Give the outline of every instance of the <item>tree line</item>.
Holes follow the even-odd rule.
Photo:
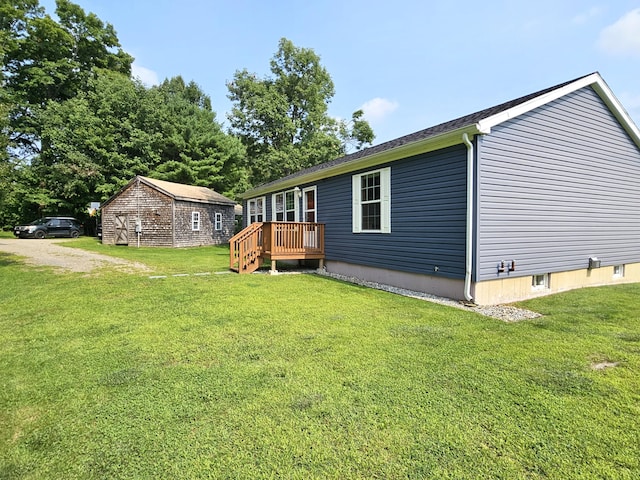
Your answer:
[[[55,20],[36,0],[0,0],[0,226],[4,227],[44,214],[68,214],[83,218],[90,202],[106,200],[136,175],[208,187],[232,198],[249,188],[362,148],[372,142],[375,134],[358,109],[348,121],[331,118],[327,107],[334,94],[334,83],[313,49],[299,48],[283,37],[270,63],[270,74],[261,78],[245,69],[236,71],[227,86],[232,106],[226,130],[216,117],[210,99],[194,81],[187,82],[180,76],[166,79],[159,85],[148,87],[130,75],[134,58],[122,49],[113,26],[68,0],[56,0]]]

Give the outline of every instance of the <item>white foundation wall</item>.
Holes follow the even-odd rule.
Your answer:
[[[475,303],[482,305],[502,304],[514,302],[579,288],[640,282],[640,263],[624,264],[623,269],[623,276],[614,276],[614,266],[607,266],[591,269],[583,269],[564,272],[549,273],[547,286],[534,288],[532,284],[532,276],[519,277],[485,281],[474,284],[473,293]]]

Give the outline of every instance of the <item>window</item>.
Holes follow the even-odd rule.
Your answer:
[[[316,187],[310,187],[303,190],[303,221],[308,222],[314,223],[317,221],[316,212]]]
[[[391,233],[391,202],[390,167],[352,176],[352,193],[353,205],[352,216],[354,233]]]
[[[222,213],[216,212],[215,215],[215,222],[214,227],[216,231],[221,231],[222,229]]]
[[[199,231],[200,229],[200,212],[195,211],[197,212],[192,212],[192,231]]]
[[[620,278],[624,277],[624,265],[616,265],[614,266],[613,267],[613,277],[616,278]]]
[[[297,195],[296,195],[299,190],[292,190],[274,194],[272,198],[272,217],[273,221],[280,221],[293,222],[297,221],[298,214]]]
[[[259,197],[248,201],[249,217],[249,223],[262,222],[264,221],[264,211],[265,197]]]
[[[549,275],[547,274],[535,274],[532,278],[532,289],[535,290],[540,290],[544,289],[549,288]]]

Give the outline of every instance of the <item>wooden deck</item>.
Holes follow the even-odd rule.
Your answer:
[[[266,261],[271,261],[271,270],[275,270],[275,261],[280,260],[292,260],[319,259],[321,267],[325,257],[324,234],[324,224],[301,222],[266,222],[262,223],[253,223],[230,239],[230,269],[239,273],[250,273],[256,270]]]

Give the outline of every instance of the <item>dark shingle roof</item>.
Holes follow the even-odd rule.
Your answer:
[[[264,190],[273,185],[312,173],[318,172],[338,165],[377,154],[382,152],[457,130],[461,128],[475,124],[482,120],[505,111],[582,79],[593,74],[589,74],[515,99],[504,103],[427,128],[362,150],[330,161],[307,168],[277,180],[260,185],[256,189]]]

